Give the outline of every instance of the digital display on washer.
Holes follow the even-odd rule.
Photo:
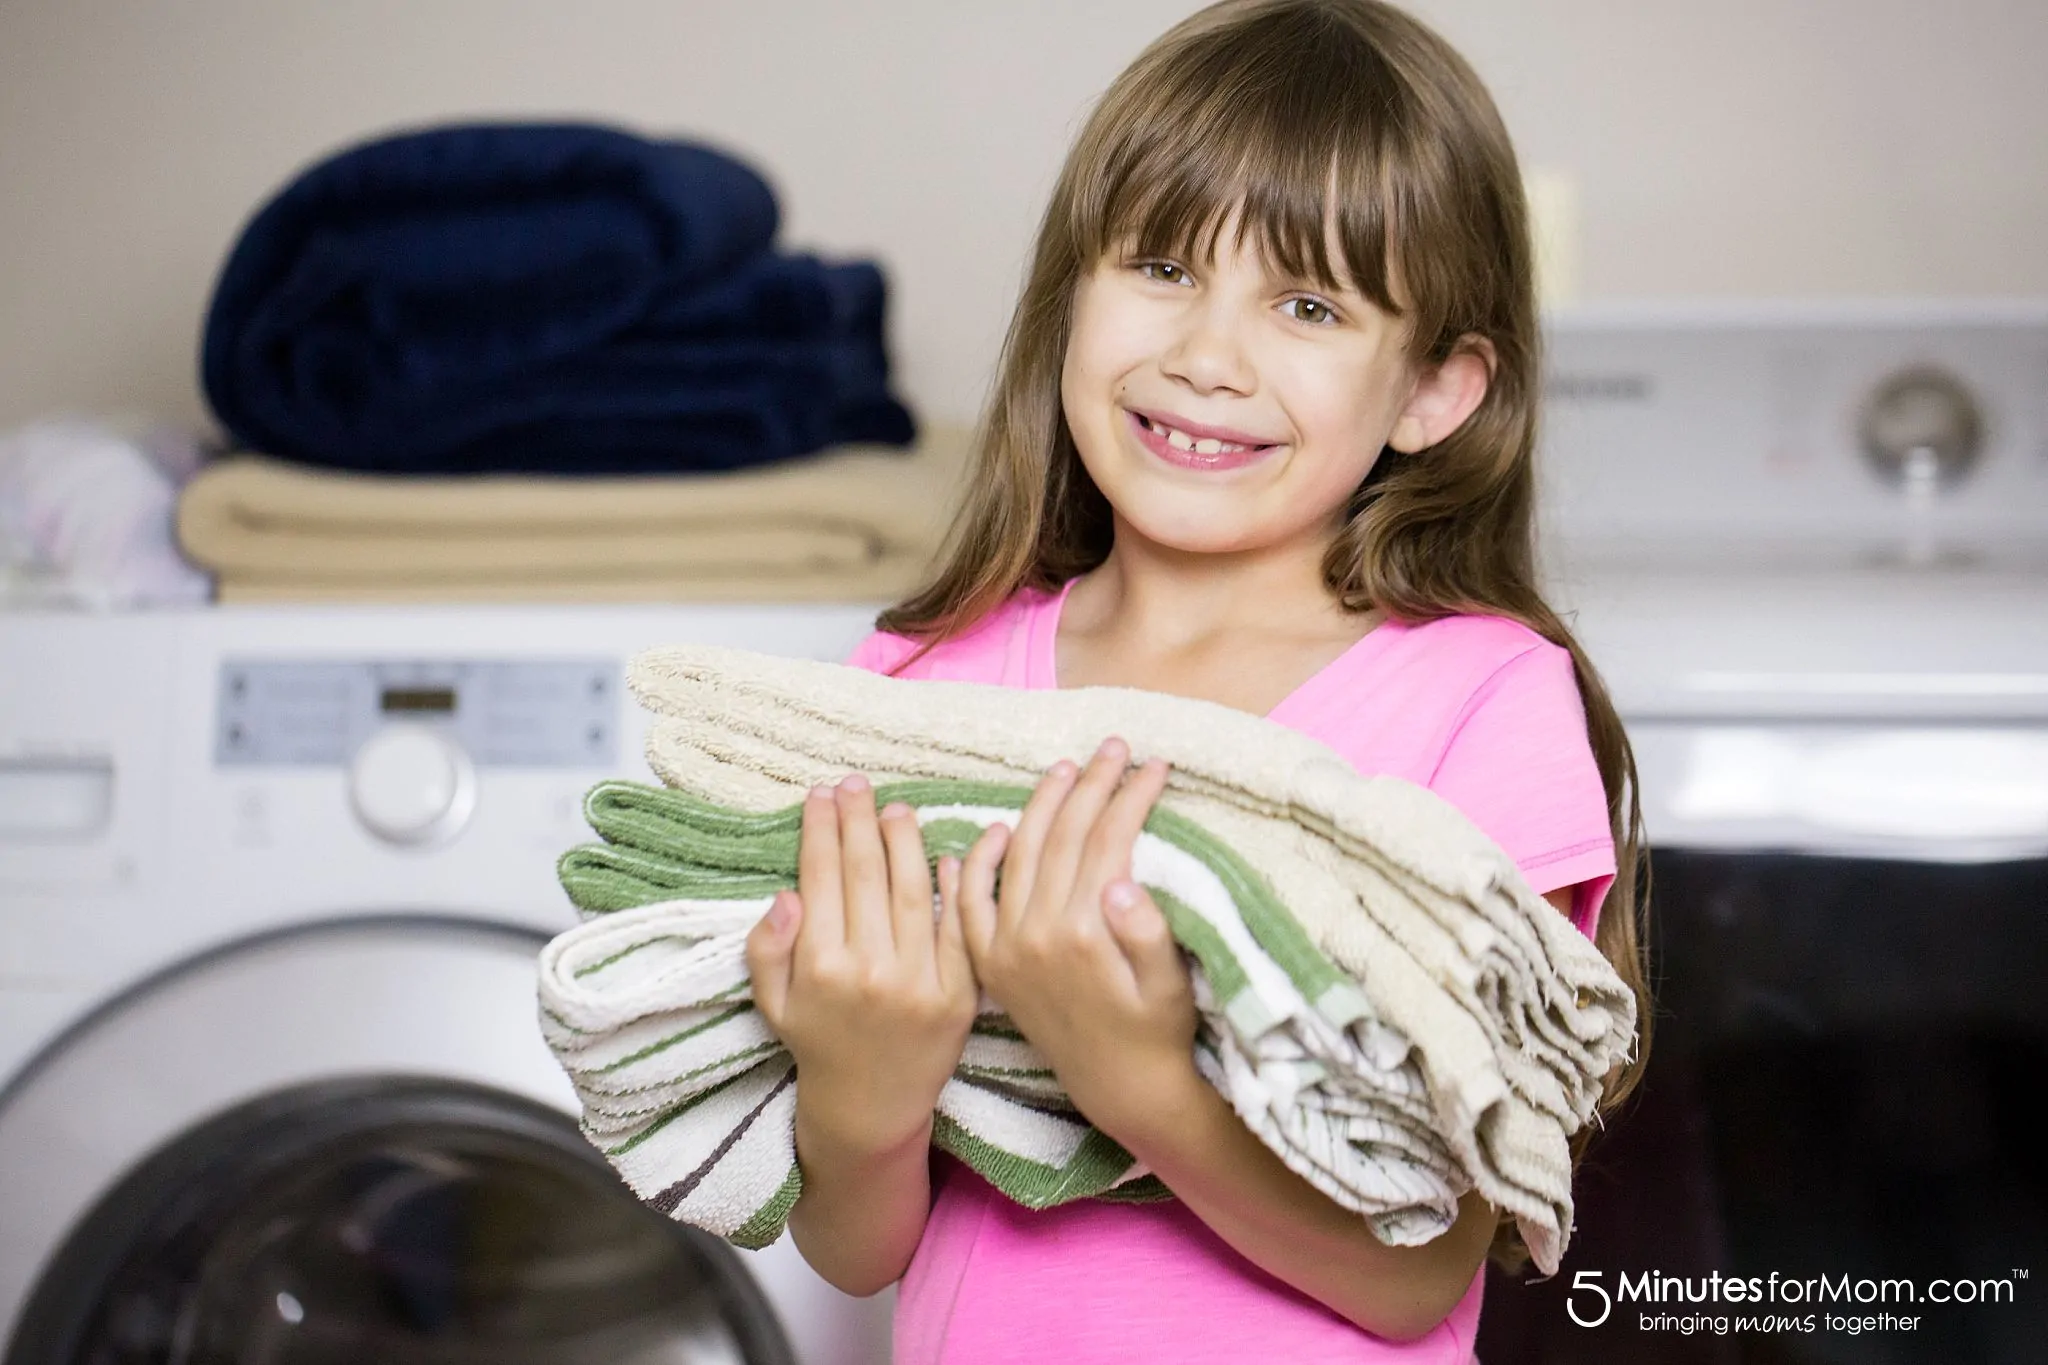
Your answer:
[[[454,689],[446,687],[386,687],[381,691],[380,708],[384,713],[408,713],[453,714],[457,705],[457,695]]]

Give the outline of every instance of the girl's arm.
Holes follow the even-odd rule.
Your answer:
[[[1175,1085],[1154,1095],[1176,1095],[1150,1114],[1114,1112],[1108,1132],[1145,1162],[1199,1218],[1247,1259],[1369,1331],[1397,1341],[1421,1337],[1444,1320],[1461,1299],[1484,1260],[1497,1225],[1497,1211],[1475,1191],[1463,1196],[1455,1225],[1431,1242],[1415,1247],[1389,1247],[1376,1240],[1359,1216],[1343,1209],[1292,1171],[1251,1133],[1222,1097],[1190,1068]],[[1546,897],[1564,914],[1571,914],[1573,891],[1568,887]]]
[[[892,1146],[878,1150],[864,1140],[823,1133],[809,1120],[800,1097],[796,1140],[805,1186],[789,1217],[790,1234],[807,1263],[838,1290],[862,1298],[873,1294],[902,1277],[919,1243],[930,1211],[929,1126]]]
[[[934,1103],[960,1058],[979,997],[955,913],[933,917],[931,880],[916,815],[898,802],[877,814],[870,784],[856,774],[833,789],[815,789],[803,803],[797,891],[781,893],[747,940],[747,959],[757,1007],[794,1057],[797,1069],[796,1152],[805,1185],[788,1219],[793,1240],[812,1267],[842,1291],[865,1297],[899,1278],[920,1241],[931,1203],[927,1158]]]
[[[1494,1208],[1474,1191],[1460,1199],[1458,1219],[1447,1232],[1418,1247],[1389,1247],[1377,1240],[1359,1215],[1343,1208],[1304,1181],[1256,1138],[1218,1093],[1197,1076],[1179,1104],[1140,1125],[1123,1124],[1112,1135],[1153,1170],[1184,1204],[1243,1257],[1367,1331],[1396,1342],[1425,1336],[1446,1318],[1466,1292],[1489,1247],[1498,1220]]]
[[[1052,1064],[1067,1094],[1095,1125],[1143,1161],[1206,1223],[1245,1258],[1370,1332],[1399,1341],[1421,1336],[1439,1324],[1457,1304],[1483,1261],[1497,1224],[1493,1208],[1475,1194],[1464,1198],[1452,1229],[1421,1247],[1387,1248],[1362,1220],[1313,1188],[1259,1141],[1193,1066],[1195,1014],[1187,971],[1157,907],[1128,876],[1130,850],[1166,780],[1166,766],[1151,761],[1126,777],[1129,748],[1112,738],[1081,773],[1070,762],[1055,765],[1021,812],[1014,831],[993,825],[957,868],[940,860],[941,902],[957,904],[978,979]],[[1570,890],[1549,898],[1569,913]]]

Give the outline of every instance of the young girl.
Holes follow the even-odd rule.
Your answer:
[[[1108,91],[1070,154],[1040,231],[959,522],[931,585],[884,614],[851,662],[897,675],[1040,688],[1117,685],[1210,699],[1312,734],[1367,772],[1405,777],[1447,798],[1512,854],[1534,887],[1592,937],[1641,997],[1630,760],[1618,718],[1585,659],[1534,588],[1531,515],[1538,342],[1525,209],[1512,148],[1491,101],[1469,67],[1428,28],[1375,0],[1227,0],[1186,20],[1145,51]],[[1130,848],[1166,776],[1113,738],[1093,758],[1048,772],[1017,820],[938,868],[939,915],[916,819],[853,775],[805,801],[798,890],[781,896],[748,941],[758,1001],[800,1069],[796,1140],[806,1185],[790,1221],[799,1248],[824,1277],[859,1295],[899,1280],[898,1362],[1468,1361],[1489,1253],[1517,1265],[1512,1227],[1474,1193],[1449,1231],[1422,1247],[1389,1248],[1260,1144],[1193,1068],[1190,983],[1159,912],[1128,877]],[[1046,1056],[1081,1112],[1157,1174],[1177,1198],[1156,1205],[1085,1201],[1035,1213],[1010,1204],[958,1162],[927,1156],[934,1100],[959,1057],[981,988]],[[1610,1108],[1640,1072],[1634,1064],[1608,1080]]]

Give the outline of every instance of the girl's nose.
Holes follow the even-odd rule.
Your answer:
[[[1230,392],[1245,397],[1257,388],[1256,373],[1234,320],[1220,309],[1198,307],[1187,310],[1181,330],[1160,363],[1166,375],[1181,380],[1197,393]]]

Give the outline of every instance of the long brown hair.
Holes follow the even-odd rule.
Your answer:
[[[1194,14],[1153,43],[1106,91],[1069,154],[1045,215],[978,439],[978,463],[930,583],[878,617],[879,628],[922,641],[920,653],[968,628],[1022,587],[1050,590],[1105,561],[1113,532],[1108,503],[1083,466],[1061,409],[1060,380],[1076,283],[1116,246],[1130,241],[1141,254],[1205,259],[1230,220],[1284,273],[1335,288],[1340,268],[1359,292],[1409,325],[1411,363],[1432,367],[1481,338],[1491,347],[1491,380],[1481,405],[1449,438],[1412,455],[1386,449],[1354,495],[1322,565],[1325,584],[1347,611],[1378,609],[1405,623],[1479,611],[1515,619],[1571,653],[1608,802],[1619,870],[1598,924],[1596,944],[1637,996],[1639,1029],[1634,1057],[1606,1079],[1600,1113],[1611,1114],[1639,1080],[1648,1055],[1651,1013],[1644,953],[1648,900],[1633,756],[1616,709],[1591,663],[1537,589],[1532,517],[1540,342],[1527,211],[1513,147],[1492,100],[1469,65],[1426,25],[1377,0],[1226,0]],[[1510,1270],[1527,1258],[1505,1219],[1492,1252]],[[1590,1128],[1574,1138],[1574,1159],[1583,1152]]]

